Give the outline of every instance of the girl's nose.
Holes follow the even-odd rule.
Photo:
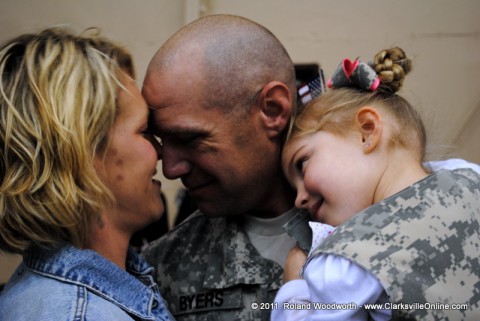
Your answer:
[[[298,189],[297,190],[297,194],[295,202],[295,207],[302,209],[308,209],[308,195],[304,189],[303,187]]]

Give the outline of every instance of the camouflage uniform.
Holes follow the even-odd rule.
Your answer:
[[[205,320],[212,321],[220,320],[224,321],[251,320],[265,321],[270,320],[270,310],[268,305],[262,307],[261,303],[273,303],[276,293],[283,282],[283,267],[273,261],[263,258],[254,247],[241,227],[240,217],[235,219],[223,217],[209,218],[198,211],[175,228],[172,232],[151,244],[143,253],[145,257],[157,270],[155,278],[165,299],[177,321]],[[251,309],[251,303],[259,303],[259,309]]]
[[[393,320],[440,320],[445,321],[480,320],[480,261],[479,257],[480,243],[480,176],[468,168],[451,171],[441,171],[431,175],[399,193],[366,209],[341,226],[316,249],[312,255],[321,253],[341,255],[350,259],[371,272],[380,280],[390,297],[390,302],[400,304],[392,312]],[[426,309],[418,308],[418,303],[440,304],[467,304],[469,308],[460,310]],[[411,307],[403,309],[401,303],[415,304]]]

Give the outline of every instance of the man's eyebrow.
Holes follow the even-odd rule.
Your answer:
[[[205,136],[207,135],[207,131],[201,129],[195,128],[173,127],[169,127],[171,128],[157,128],[155,129],[155,133],[157,133],[162,136]]]

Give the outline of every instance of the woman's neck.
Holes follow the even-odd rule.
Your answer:
[[[126,261],[130,239],[131,235],[127,235],[114,228],[110,222],[105,222],[101,227],[99,226],[94,229],[93,236],[90,243],[87,247],[97,252],[104,257],[116,264],[123,269],[126,270]]]

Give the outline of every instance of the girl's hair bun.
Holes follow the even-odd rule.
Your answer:
[[[381,81],[379,89],[394,93],[398,92],[401,88],[406,75],[411,71],[412,63],[410,59],[406,57],[405,53],[400,47],[395,47],[390,49],[386,49],[381,51],[375,55],[373,67],[377,73]]]

